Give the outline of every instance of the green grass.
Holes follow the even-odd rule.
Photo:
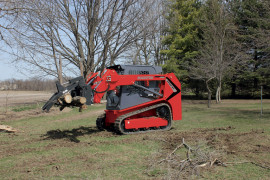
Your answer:
[[[153,160],[159,161],[161,159],[154,154],[160,153],[165,156],[173,150],[181,142],[180,138],[184,137],[189,145],[195,145],[199,142],[209,149],[216,150],[207,144],[210,135],[216,135],[215,142],[223,142],[223,135],[228,134],[229,140],[232,145],[241,144],[241,148],[237,148],[244,151],[236,154],[229,154],[225,153],[228,147],[224,147],[223,158],[224,161],[237,162],[253,159],[254,162],[265,163],[270,162],[270,154],[262,148],[270,147],[270,101],[264,102],[264,115],[260,117],[260,103],[255,101],[241,101],[232,103],[225,101],[221,104],[213,104],[212,108],[208,109],[205,104],[201,104],[196,101],[191,101],[196,103],[183,102],[183,116],[182,121],[174,121],[172,131],[133,135],[127,135],[121,136],[107,131],[101,132],[96,129],[95,122],[97,115],[95,112],[104,109],[105,105],[91,106],[82,113],[78,113],[78,109],[74,109],[68,112],[54,113],[51,115],[46,114],[34,117],[27,117],[20,119],[10,119],[3,122],[4,124],[9,125],[19,130],[19,132],[12,134],[0,132],[0,179],[160,179],[166,177],[167,173],[167,169],[155,168],[147,172]],[[227,167],[215,167],[210,171],[202,171],[200,178],[205,177],[205,179],[268,179],[270,176],[270,171],[249,163],[232,165]],[[205,131],[205,136],[191,136],[202,130],[229,126],[234,127],[230,130],[226,131]],[[254,131],[263,131],[263,133],[254,133],[249,136],[244,134]],[[185,156],[185,150],[179,150],[179,155]],[[22,109],[27,112],[27,108],[17,107],[17,112]],[[168,139],[168,144],[157,139]],[[260,152],[252,153],[257,148]],[[168,146],[169,142],[173,145]]]
[[[16,112],[20,112],[34,109],[42,107],[38,104],[31,104],[29,105],[23,105],[17,106],[13,108],[12,107],[12,111]]]
[[[196,128],[212,128],[222,126],[231,126],[235,127],[235,131],[245,131],[253,129],[260,128],[265,129],[270,134],[270,128],[265,127],[269,127],[270,123],[269,119],[270,115],[270,110],[269,103],[265,104],[264,111],[265,111],[262,117],[260,115],[260,103],[247,104],[240,104],[224,104],[226,105],[220,104],[214,105],[214,108],[206,108],[204,104],[195,104],[184,105],[183,112],[183,121],[179,124],[186,130]]]
[[[256,179],[260,180],[261,179],[269,179],[269,172],[266,170],[249,163],[245,163],[243,164],[238,164],[231,166],[226,167],[226,171],[224,171],[224,167],[218,167],[216,170],[215,174],[211,174],[209,175],[205,173],[205,178],[208,179],[225,179],[232,180],[236,179],[241,180],[245,180],[249,179],[251,180]]]

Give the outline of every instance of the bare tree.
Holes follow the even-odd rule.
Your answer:
[[[80,69],[80,73],[85,77],[89,72],[94,71],[98,68],[102,70],[105,66],[114,64],[115,60],[121,56],[125,52],[139,39],[141,39],[143,30],[137,28],[143,20],[145,14],[151,5],[145,0],[117,0],[113,1],[107,0],[50,0],[46,1],[40,0],[28,0],[25,4],[30,10],[18,17],[18,23],[21,27],[19,32],[14,32],[14,38],[18,44],[20,50],[16,52],[17,59],[22,60],[37,68],[47,75],[57,76],[60,67],[57,61],[57,57],[62,56],[63,72],[77,72],[77,69]]]
[[[8,44],[9,44],[7,35],[9,30],[16,30],[16,28],[14,26],[14,22],[20,13],[22,13],[26,10],[24,6],[24,0],[1,0],[0,3],[0,38]]]
[[[191,66],[191,78],[196,79],[200,79],[204,81],[207,89],[208,95],[208,102],[207,104],[209,109],[211,107],[211,103],[212,91],[210,87],[210,82],[214,79],[215,79],[217,75],[216,72],[216,64],[212,56],[214,56],[208,51],[204,51],[202,48],[201,54],[203,54],[196,59],[196,66],[195,64],[192,68]]]
[[[166,6],[164,0],[151,0],[147,1],[148,5],[143,7],[148,8],[150,9],[145,12],[147,12],[141,22],[137,27],[138,31],[142,31],[142,35],[140,39],[137,39],[134,46],[130,50],[127,54],[126,58],[128,63],[137,64],[141,64],[147,65],[151,64],[160,65],[162,64],[162,61],[160,51],[162,47],[162,42],[165,25],[165,19],[164,15],[166,11]]]
[[[233,23],[228,5],[225,1],[210,0],[205,3],[203,16],[201,21],[202,25],[202,37],[203,39],[200,51],[200,55],[198,57],[194,68],[192,69],[194,77],[205,80],[208,93],[208,107],[210,107],[211,98],[212,92],[209,86],[209,82],[215,79],[217,80],[216,101],[217,103],[221,101],[221,97],[220,97],[222,82],[224,76],[228,71],[240,58],[240,44],[238,44],[236,40],[237,34],[237,30]]]

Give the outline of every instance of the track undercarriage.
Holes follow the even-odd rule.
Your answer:
[[[165,103],[160,103],[162,104],[158,104],[150,106],[137,110],[127,113],[118,117],[115,121],[115,123],[107,127],[105,126],[106,115],[105,113],[98,117],[96,121],[97,126],[99,130],[109,129],[114,131],[119,134],[135,134],[144,133],[152,131],[162,131],[171,129],[172,121],[172,117],[171,108]],[[132,124],[133,121],[133,126],[128,124]],[[145,113],[147,116],[144,117]],[[151,115],[149,117],[149,114],[153,114]],[[152,113],[148,112],[152,111]]]

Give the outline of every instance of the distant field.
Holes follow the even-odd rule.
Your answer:
[[[0,91],[0,107],[7,106],[17,105],[24,104],[35,103],[45,101],[53,94],[49,92],[37,91]]]
[[[222,104],[213,104],[213,108],[207,109],[204,101],[183,101],[183,121],[174,121],[172,130],[168,131],[134,135],[117,135],[111,132],[96,130],[95,121],[98,115],[102,113],[105,106],[104,104],[91,106],[80,114],[77,109],[66,109],[63,113],[54,108],[51,113],[42,113],[39,106],[28,109],[24,106],[13,107],[0,121],[1,124],[9,125],[17,129],[16,134],[0,132],[0,179],[129,179],[166,179],[173,178],[180,168],[166,162],[158,163],[167,156],[184,140],[192,147],[198,147],[204,152],[211,153],[216,158],[225,163],[233,163],[226,167],[214,165],[210,167],[202,167],[197,172],[191,170],[179,175],[179,177],[198,179],[269,179],[270,175],[270,154],[270,100],[264,100],[264,115],[260,117],[260,100],[224,100]],[[186,149],[180,149],[176,154],[179,159],[186,159]],[[15,113],[14,108],[21,110]],[[22,113],[22,117],[15,115]]]

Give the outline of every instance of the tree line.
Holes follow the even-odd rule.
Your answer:
[[[221,102],[221,97],[258,97],[262,86],[265,97],[270,95],[270,62],[269,58],[270,24],[270,1],[266,0],[114,0],[5,0],[1,2],[1,16],[0,33],[2,40],[11,48],[3,48],[13,56],[16,63],[27,63],[30,72],[37,71],[41,77],[54,76],[60,80],[64,77],[81,75],[86,77],[89,72],[102,70],[107,66],[119,63],[161,65],[165,72],[174,72],[179,78],[182,84],[182,92],[200,97],[204,96],[206,91],[208,99],[215,98],[217,102]]]
[[[32,79],[24,80],[12,79],[1,81],[0,82],[0,90],[7,90],[24,91],[50,91],[55,92],[56,90],[55,80],[45,79],[30,78]]]
[[[205,90],[208,92],[209,106],[211,98],[214,94],[217,102],[221,102],[221,94],[231,97],[259,97],[262,87],[264,90],[264,95],[270,97],[270,48],[269,44],[270,38],[270,1],[266,0],[207,0],[203,1],[197,0],[176,0],[171,3],[166,18],[169,24],[165,30],[166,34],[163,42],[165,46],[161,52],[164,56],[166,60],[164,67],[170,72],[176,72],[182,81],[182,85],[188,90],[190,90],[198,96]]]

